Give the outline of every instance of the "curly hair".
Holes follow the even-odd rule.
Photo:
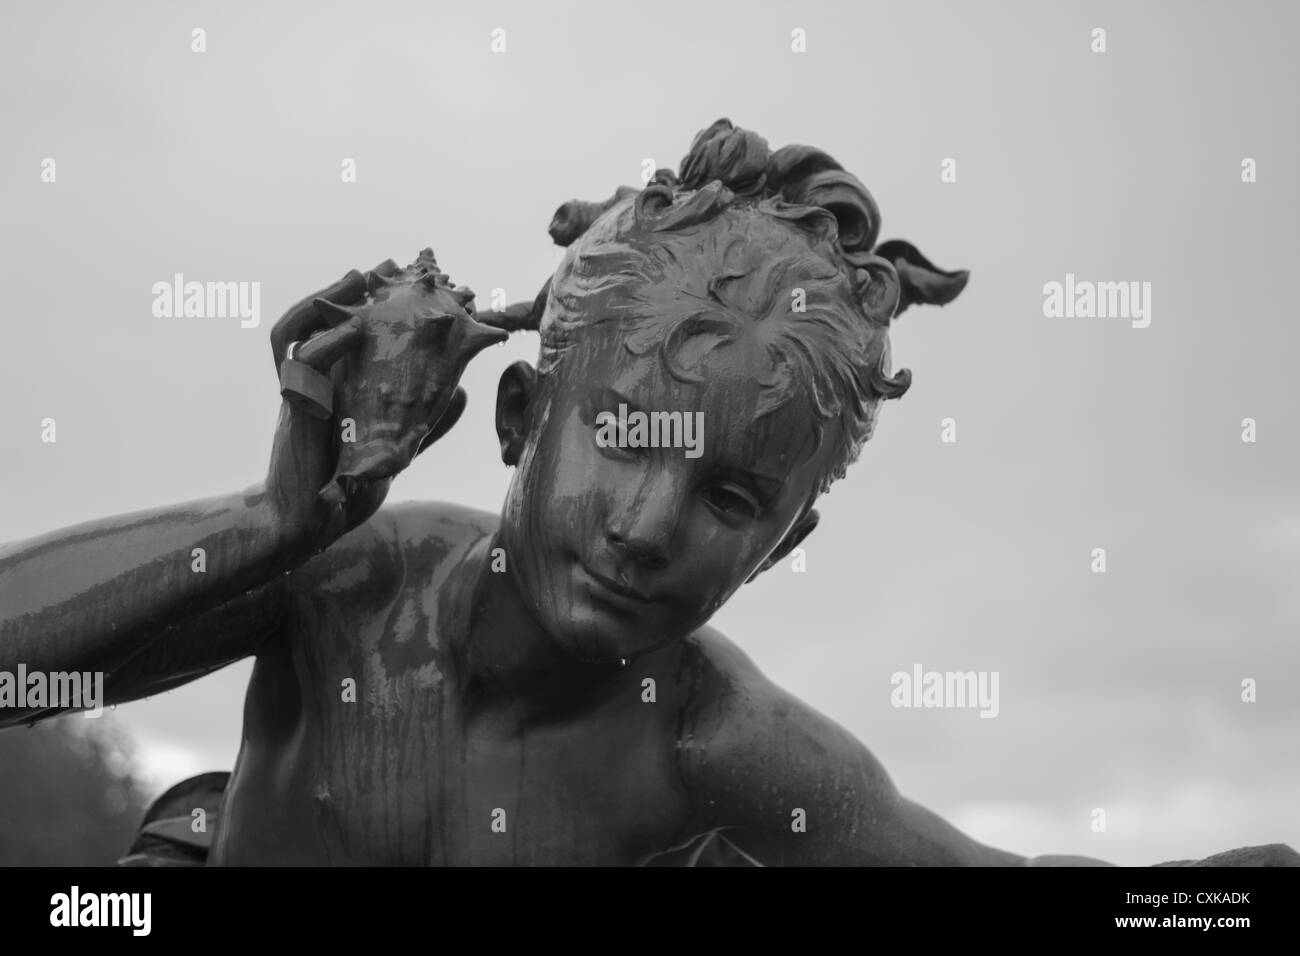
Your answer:
[[[677,174],[660,169],[642,191],[624,187],[603,204],[570,202],[558,210],[550,234],[569,250],[537,303],[541,348],[539,376],[553,374],[576,338],[589,328],[616,322],[628,351],[637,356],[655,352],[670,375],[681,381],[699,381],[699,364],[714,349],[742,343],[762,365],[760,419],[799,394],[805,396],[814,412],[814,436],[819,443],[825,423],[838,418],[845,446],[818,482],[818,495],[844,474],[874,430],[880,401],[904,395],[912,382],[909,369],[891,375],[888,329],[892,318],[912,303],[947,303],[965,287],[967,272],[940,272],[909,244],[897,241],[876,246],[880,225],[879,207],[861,182],[821,150],[790,145],[772,153],[763,138],[721,119],[697,135]],[[675,289],[670,306],[648,292],[666,284]]]

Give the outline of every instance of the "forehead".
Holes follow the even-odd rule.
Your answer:
[[[720,346],[701,358],[689,371],[699,381],[682,381],[672,375],[656,347],[641,355],[631,354],[617,329],[608,326],[588,329],[572,346],[561,365],[559,389],[571,399],[580,402],[595,401],[602,409],[617,413],[620,400],[627,400],[631,411],[702,413],[704,463],[754,470],[785,481],[817,476],[834,455],[840,424],[834,420],[822,423],[819,436],[818,421],[802,389],[796,386],[788,399],[771,410],[771,393],[761,384],[773,374],[768,362],[741,341]]]

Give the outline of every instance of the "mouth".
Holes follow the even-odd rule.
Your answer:
[[[582,562],[578,566],[588,581],[595,585],[598,594],[603,592],[628,602],[639,604],[650,604],[655,602],[654,598],[642,592],[606,575],[594,571]]]

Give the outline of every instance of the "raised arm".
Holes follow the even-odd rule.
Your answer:
[[[364,485],[334,510],[318,501],[318,491],[329,481],[337,454],[333,423],[283,401],[266,480],[239,493],[87,523],[0,548],[0,672],[106,672],[105,697],[115,702],[167,689],[253,652],[279,626],[284,574],[369,517],[381,505],[390,480]],[[319,297],[338,303],[358,302],[366,292],[368,277],[354,270],[332,286],[304,299],[281,319],[271,334],[278,369],[291,342],[303,340],[330,323],[312,304]],[[327,329],[298,351],[295,358],[327,375],[356,339],[355,330],[343,327]],[[0,727],[47,716],[58,710],[0,706]],[[430,444],[454,423],[465,400],[461,392],[425,442]],[[390,261],[374,270],[384,275],[397,270]]]

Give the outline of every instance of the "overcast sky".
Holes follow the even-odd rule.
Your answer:
[[[266,335],[282,309],[345,272],[432,246],[451,275],[486,297],[531,298],[559,258],[545,231],[556,205],[638,183],[644,158],[675,169],[696,131],[722,115],[780,145],[802,142],[823,148],[866,182],[882,208],[885,238],[909,239],[941,267],[972,269],[970,287],[951,307],[911,309],[894,327],[894,364],[914,370],[913,390],[888,406],[860,462],[820,505],[824,522],[807,543],[807,573],[779,566],[742,591],[714,620],[772,677],[850,729],[880,757],[902,790],[985,842],[1027,854],[1072,851],[1128,864],[1205,855],[1237,845],[1281,841],[1300,847],[1300,413],[1294,369],[1300,338],[1291,279],[1297,263],[1297,8],[1289,3],[797,3],[40,3],[6,15],[0,35],[0,250],[6,300],[0,361],[0,541],[19,539],[83,520],[240,490],[264,474],[279,400]],[[234,763],[249,665],[245,662],[180,690],[118,709],[158,786]],[[465,377],[470,406],[458,427],[396,482],[391,501],[432,497],[497,511],[508,482],[491,424],[497,377],[511,360],[536,357],[536,336],[522,336],[477,358]],[[189,279],[261,282],[261,321],[154,318],[151,286],[178,273]],[[1000,713],[891,707],[890,676],[913,668],[999,672]],[[1086,280],[1151,282],[1150,327],[1119,318],[1045,318],[1043,286],[1071,274]],[[57,419],[57,443],[40,441],[44,417]],[[1256,159],[1258,182],[1242,183],[1242,158]],[[941,443],[940,421],[955,418],[957,442]],[[1258,681],[1258,702],[1241,702],[1244,678]],[[56,160],[57,182],[41,183],[43,159]],[[341,182],[343,159],[356,159],[357,182]],[[206,30],[206,53],[191,52],[193,28]],[[1106,574],[1090,570],[1096,547],[1107,550]],[[940,181],[944,159],[956,159],[957,182]],[[1257,442],[1241,441],[1245,417],[1257,420]],[[1106,809],[1106,832],[1092,832],[1093,808]],[[505,53],[490,51],[493,29],[505,29]],[[793,30],[806,30],[806,53],[791,50]],[[1106,29],[1106,52],[1092,52],[1095,27]]]

